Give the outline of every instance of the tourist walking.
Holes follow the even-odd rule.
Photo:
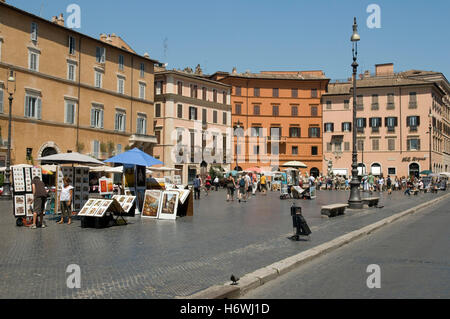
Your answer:
[[[245,199],[247,187],[246,185],[246,181],[245,176],[247,175],[242,175],[239,180],[239,185],[238,200],[239,202],[244,201],[246,201],[246,197]]]
[[[234,179],[230,174],[227,178],[226,182],[227,192],[227,201],[234,201],[234,193],[236,188],[236,184]]]
[[[206,178],[205,182],[205,186],[206,196],[210,195],[209,194],[210,188],[211,190],[212,181],[211,177],[209,174]]]
[[[60,196],[60,205],[62,213],[61,216],[61,220],[56,224],[62,224],[64,223],[64,219],[67,218],[68,220],[68,225],[72,224],[71,219],[72,211],[71,207],[73,195],[73,188],[70,184],[71,180],[67,177],[64,177],[63,182],[64,184],[61,191]]]
[[[245,175],[246,191],[247,189],[245,196],[246,201],[247,201],[249,197],[251,192],[252,192],[252,181],[251,176],[250,178],[251,173],[249,173]]]
[[[388,195],[391,195],[392,189],[392,181],[389,175],[388,176],[386,182],[387,189],[388,191]]]
[[[263,174],[262,174],[260,179],[261,191],[263,195],[267,195],[267,185],[266,176]]]
[[[31,225],[31,229],[37,229],[37,218],[39,215],[40,224],[41,228],[45,228],[46,226],[43,219],[44,215],[45,206],[48,195],[48,191],[45,189],[45,185],[38,176],[35,176],[32,181],[32,189],[34,201],[33,202],[33,224]]]
[[[218,176],[216,176],[213,182],[214,186],[216,191],[218,191],[219,187],[219,180]]]
[[[199,175],[196,175],[196,177],[193,182],[194,190],[194,199],[196,199],[200,200],[200,192],[202,184],[202,182]]]

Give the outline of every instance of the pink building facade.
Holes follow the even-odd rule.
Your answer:
[[[197,174],[205,174],[212,167],[222,171],[229,170],[232,159],[231,150],[232,142],[230,86],[222,83],[211,80],[199,74],[190,73],[172,70],[155,70],[155,134],[157,138],[157,144],[154,148],[154,156],[162,161],[165,166],[180,169],[174,174],[179,175],[183,184],[191,183]]]
[[[375,74],[371,75],[366,71],[357,82],[357,120],[354,128],[352,121],[353,91],[351,82],[330,84],[327,93],[322,96],[324,139],[323,137],[324,159],[323,171],[325,175],[328,170],[328,163],[332,161],[332,168],[334,175],[351,176],[352,150],[352,130],[357,129],[358,170],[360,174],[388,175],[397,177],[417,175],[422,171],[430,169],[430,129],[431,131],[431,168],[433,172],[442,172],[450,170],[449,115],[450,105],[449,100],[450,92],[448,82],[442,74],[434,72],[414,71],[394,73],[393,64],[377,65]]]

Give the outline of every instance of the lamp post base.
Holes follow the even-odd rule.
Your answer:
[[[347,208],[352,209],[363,209],[363,202],[361,201],[348,201],[349,207]]]

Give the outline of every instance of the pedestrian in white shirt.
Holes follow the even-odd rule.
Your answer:
[[[71,180],[67,177],[64,177],[63,182],[64,180],[64,185],[62,188],[60,195],[60,205],[62,213],[61,216],[61,220],[56,224],[63,224],[64,222],[64,218],[68,216],[68,225],[72,224],[71,223],[71,213],[72,215],[71,207],[73,195],[73,188],[70,184]]]

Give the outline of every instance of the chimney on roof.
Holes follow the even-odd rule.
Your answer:
[[[65,25],[64,21],[65,23],[64,19],[63,14],[62,12],[57,19],[57,22],[56,23],[61,26],[64,26]]]
[[[236,67],[233,67],[232,72],[232,74],[237,74],[237,70]]]
[[[100,35],[100,40],[104,42],[106,42],[107,36],[107,35],[103,33],[101,34]]]
[[[362,80],[363,78],[363,74],[359,74],[359,79]]]
[[[370,71],[368,70],[367,69],[364,73],[364,78],[369,78],[370,76]]]
[[[0,0],[0,2],[6,3],[6,0]]]
[[[58,17],[57,16],[53,16],[51,22],[54,23],[58,23]]]
[[[376,76],[389,76],[394,75],[394,64],[392,63],[387,63],[385,64],[379,64],[375,65],[375,70]]]
[[[106,39],[106,42],[112,43],[112,40],[111,35],[108,35]]]
[[[150,59],[150,56],[148,52],[147,51],[144,55],[145,58]]]

